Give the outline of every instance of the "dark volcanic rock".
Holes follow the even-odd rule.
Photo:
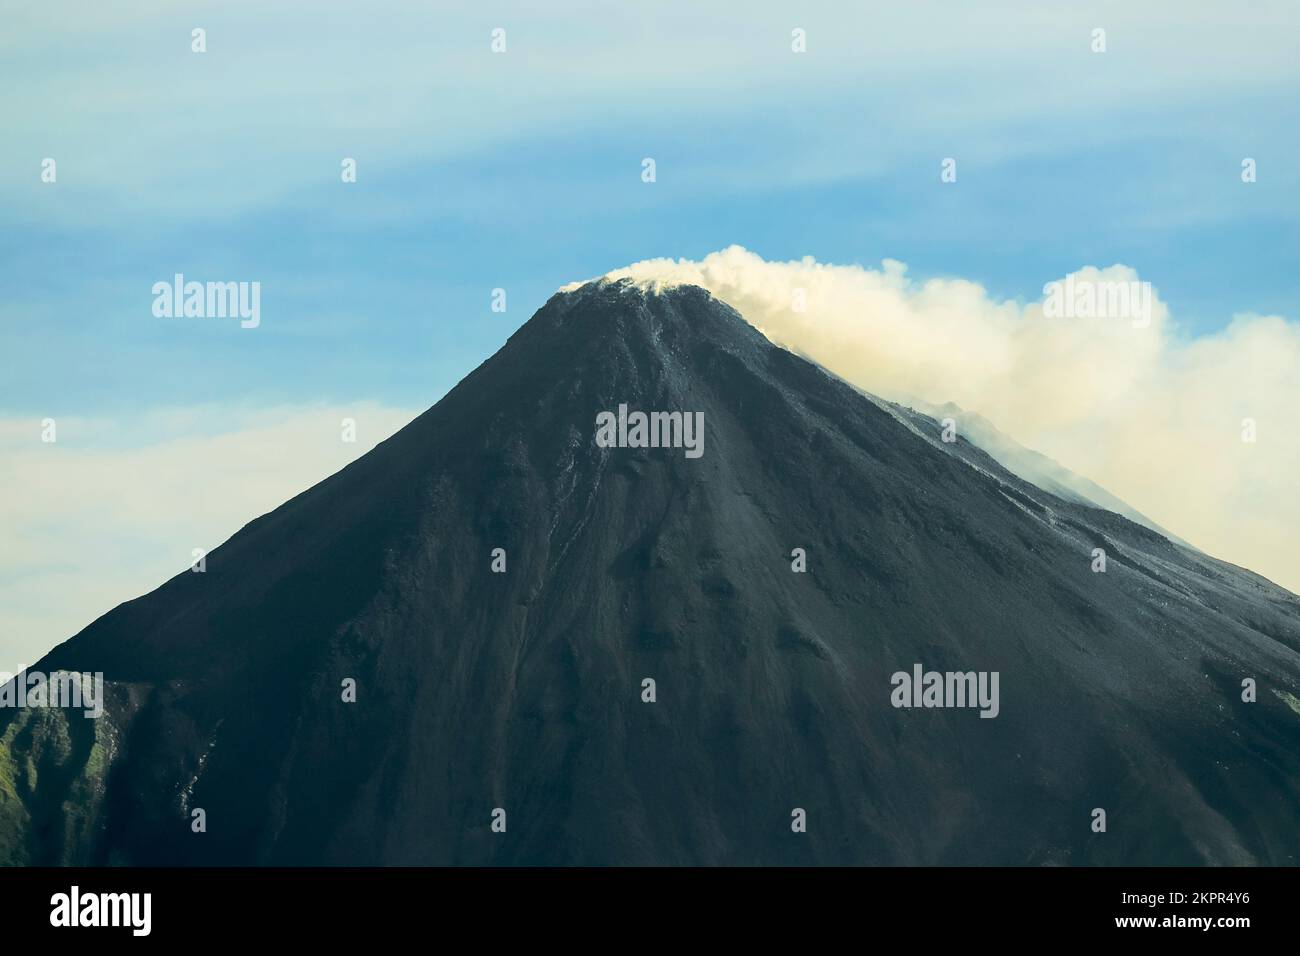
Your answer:
[[[354,464],[252,523],[208,556],[206,574],[182,573],[151,594],[116,608],[34,666],[104,672],[111,685],[108,714],[100,722],[35,710],[0,714],[0,860],[40,862],[350,864],[885,864],[1300,863],[1300,600],[1257,576],[1209,558],[1116,515],[1055,497],[1010,474],[969,443],[942,444],[933,420],[868,398],[764,337],[697,287],[654,293],[607,281],[556,295],[508,344],[424,415]],[[1000,672],[1000,716],[982,720],[974,709],[899,710],[890,706],[890,674],[913,667]],[[704,457],[690,460],[678,449],[601,449],[593,440],[595,416],[624,402],[637,409],[704,412]],[[507,573],[490,573],[491,549],[507,550]],[[1091,572],[1092,548],[1107,550],[1108,572]],[[358,703],[343,703],[339,683],[356,678]],[[206,810],[207,833],[191,833],[189,812]],[[658,702],[641,702],[642,678],[656,679]],[[1094,807],[1107,809],[1107,833],[1090,831]],[[794,547],[807,550],[808,573],[791,572]],[[1258,681],[1258,703],[1241,701],[1244,677]],[[495,807],[508,811],[506,834],[489,829]],[[807,833],[791,832],[794,807],[807,810]]]

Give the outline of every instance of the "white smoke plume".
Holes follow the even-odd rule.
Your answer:
[[[911,280],[903,263],[886,259],[879,269],[822,264],[812,260],[771,262],[735,245],[696,261],[648,260],[608,274],[648,283],[696,283],[731,305],[772,340],[882,398],[909,403],[954,403],[986,417],[1005,433],[1112,492],[1174,534],[1216,556],[1253,570],[1300,592],[1300,436],[1291,419],[1300,408],[1300,324],[1277,316],[1236,315],[1220,333],[1194,338],[1181,337],[1166,305],[1152,293],[1145,316],[1077,317],[1043,308],[1051,296],[1029,303],[995,300],[980,284],[962,279]],[[1123,265],[1088,267],[1061,279],[1078,286],[1138,282],[1137,272]]]

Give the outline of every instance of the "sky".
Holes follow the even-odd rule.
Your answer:
[[[1300,317],[1300,95],[1300,14],[1292,3],[768,3],[546,4],[154,2],[0,3],[0,632],[0,669],[15,670],[119,602],[147,592],[252,519],[351,460],[434,402],[490,354],[561,285],[649,259],[692,261],[739,245],[765,264],[813,261],[876,274],[904,262],[909,283],[960,281],[995,309],[1032,310],[1046,283],[1087,268],[1123,267],[1155,287],[1161,306],[1161,381],[1254,318],[1280,322],[1283,343]],[[154,316],[152,285],[179,273],[190,279],[261,283],[261,324]],[[1144,476],[1137,451],[1066,462],[1150,514],[1166,498],[1168,470]],[[1296,531],[1286,510],[1268,532],[1207,530],[1213,551],[1300,590],[1300,571],[1251,543]],[[953,390],[1000,406],[982,411],[1021,441],[1065,445],[1062,431],[1019,419],[1008,391]],[[1199,500],[1188,489],[1176,514],[1227,513],[1222,498]],[[1195,392],[1196,374],[1183,373],[1159,401]],[[1206,382],[1251,374],[1223,360]],[[340,442],[341,419],[357,421],[357,442]],[[1285,366],[1269,396],[1288,402]],[[957,181],[941,182],[941,162],[956,159]],[[344,159],[356,160],[356,182],[341,181]],[[44,419],[57,422],[57,441],[42,442]],[[1256,182],[1241,181],[1244,158],[1255,160]],[[193,51],[193,29],[205,30],[206,52]],[[506,290],[506,311],[491,310],[496,288]],[[793,52],[793,30],[804,30],[806,52]],[[642,181],[644,159],[655,160],[655,181]],[[55,160],[55,182],[42,181],[45,159]],[[1278,493],[1238,483],[1232,494]]]

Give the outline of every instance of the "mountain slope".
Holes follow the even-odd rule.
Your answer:
[[[918,406],[927,417],[934,419],[952,418],[967,439],[1013,474],[1063,500],[1115,512],[1177,543],[1190,546],[1108,491],[1038,452],[1025,447],[1001,432],[981,415],[965,411],[951,402],[936,407],[918,402]]]
[[[504,347],[420,418],[347,468],[249,525],[208,556],[206,574],[185,573],[99,619],[34,667],[104,672],[112,687],[102,721],[23,711],[0,716],[0,857],[12,862],[513,864],[838,863],[1300,863],[1300,671],[1300,600],[1261,578],[1204,556],[1112,513],[1059,499],[1014,476],[972,445],[939,443],[926,416],[894,414],[804,360],[777,348],[704,290],[598,282],[555,296]],[[967,709],[901,710],[890,705],[891,673],[925,669],[1000,672],[1001,704],[996,720]],[[704,412],[704,452],[596,447],[596,414],[618,407]],[[1244,677],[1259,681],[1258,702],[1240,700]],[[808,572],[791,571],[791,549],[806,549]],[[506,549],[507,572],[491,573],[492,549]],[[807,811],[807,833],[791,832],[792,809]],[[1090,830],[1095,807],[1107,809],[1107,833]],[[1107,572],[1091,572],[1092,549],[1106,549]],[[357,703],[341,701],[343,679],[357,680]],[[491,831],[493,808],[507,810],[507,832]],[[643,678],[656,680],[657,702],[641,701]],[[207,833],[191,832],[193,809],[206,811]]]

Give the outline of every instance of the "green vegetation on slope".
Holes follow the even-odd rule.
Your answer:
[[[93,835],[99,821],[111,751],[111,727],[107,718],[87,719],[79,712],[53,708],[24,708],[12,712],[0,726],[0,865],[17,866],[40,860],[72,865],[89,862]]]

